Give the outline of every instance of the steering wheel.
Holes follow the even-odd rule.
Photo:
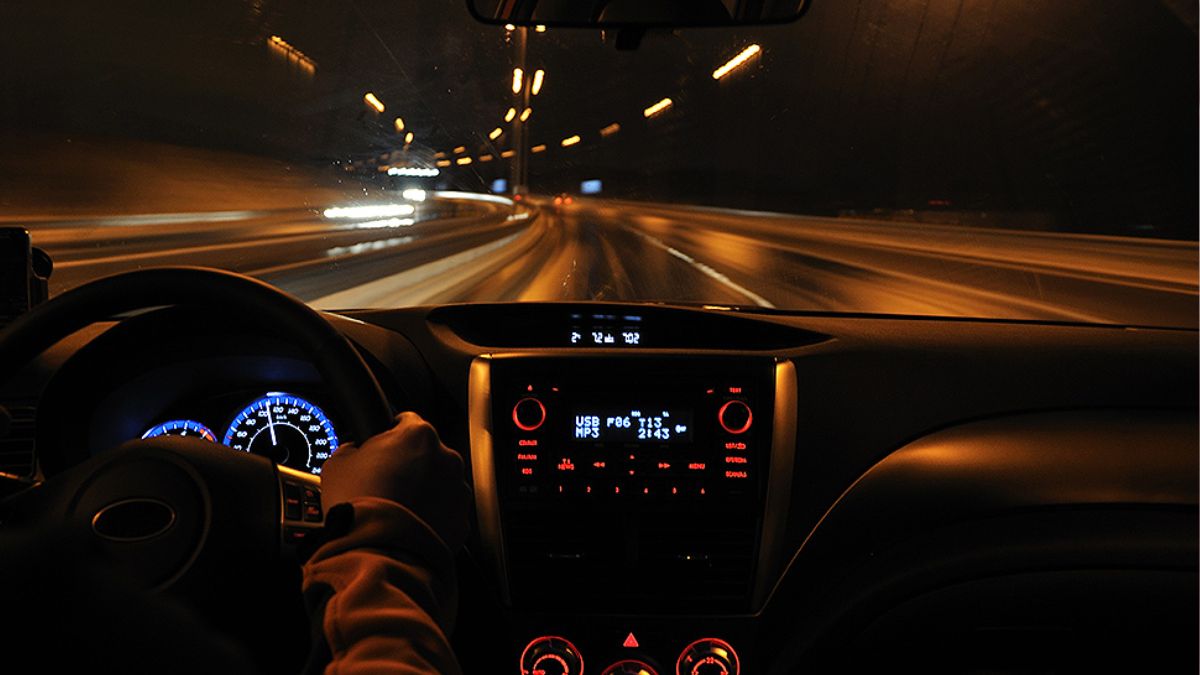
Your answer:
[[[318,478],[273,464],[265,457],[218,448],[194,438],[162,436],[125,443],[70,467],[0,503],[0,520],[5,526],[64,527],[81,531],[148,590],[181,589],[188,597],[204,595],[234,569],[278,560],[282,541],[292,541],[321,524]],[[9,377],[56,342],[93,323],[138,310],[175,305],[223,311],[258,333],[292,342],[311,362],[344,410],[343,424],[351,440],[360,442],[393,426],[392,410],[366,363],[348,340],[316,312],[298,300],[266,284],[238,274],[200,267],[164,267],[136,271],[104,278],[61,294],[14,321],[0,336],[0,377]]]

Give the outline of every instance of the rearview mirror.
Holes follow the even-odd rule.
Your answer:
[[[466,0],[470,11],[480,21],[495,25],[610,28],[652,28],[747,25],[791,22],[799,17],[807,7],[807,0]]]

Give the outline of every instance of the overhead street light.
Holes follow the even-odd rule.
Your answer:
[[[751,44],[720,67],[713,71],[712,75],[713,79],[719,80],[748,61],[752,57],[761,52],[761,47],[757,44]]]
[[[648,107],[643,111],[644,117],[649,118],[659,114],[672,106],[674,102],[669,98],[663,98],[663,99]]]
[[[515,118],[517,113],[515,108],[511,107],[505,113],[504,120],[506,123],[511,122]]]
[[[316,63],[310,58],[278,35],[272,35],[267,41],[268,47],[275,53],[288,62],[294,64],[307,75],[311,76],[315,73],[316,67]]]
[[[405,144],[407,145],[412,143],[415,137],[414,133],[410,131],[405,136]]]
[[[521,67],[513,68],[512,81],[512,93],[515,94],[519,93],[523,84],[524,72]]]
[[[578,135],[573,135],[563,139],[561,142],[562,147],[568,147],[572,146],[581,142],[581,137]]]
[[[531,94],[537,96],[542,88],[545,72],[543,69],[537,69],[534,74],[531,86]]]
[[[490,132],[488,136],[490,140],[495,140],[500,137],[503,133],[503,128],[497,127]]]
[[[385,108],[384,104],[381,101],[373,92],[367,92],[362,99],[378,113],[384,112]]]
[[[532,108],[528,107],[523,110],[520,116],[520,121],[524,122],[528,120],[532,113]]]
[[[540,144],[534,146],[530,149],[532,153],[539,153],[544,152],[548,147],[544,144]]]
[[[396,117],[394,123],[395,128],[396,132],[400,132],[404,131],[405,127],[405,123],[402,117]]]
[[[472,158],[467,156],[457,158],[456,163],[459,165],[468,165],[472,163]]]
[[[599,132],[602,137],[607,137],[612,135],[620,131],[621,127],[619,123],[614,123],[611,124],[602,128]]]

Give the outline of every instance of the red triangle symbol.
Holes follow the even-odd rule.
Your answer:
[[[639,648],[639,642],[631,631],[625,639],[623,643],[623,647],[630,648]]]

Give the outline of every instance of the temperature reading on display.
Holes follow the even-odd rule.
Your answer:
[[[692,410],[686,409],[631,408],[588,410],[577,411],[573,416],[574,424],[573,438],[578,441],[619,442],[686,442],[692,439]]]
[[[642,345],[641,317],[634,315],[592,315],[588,316],[576,314],[571,316],[573,323],[568,335],[570,345],[575,346],[606,347],[634,347]]]

